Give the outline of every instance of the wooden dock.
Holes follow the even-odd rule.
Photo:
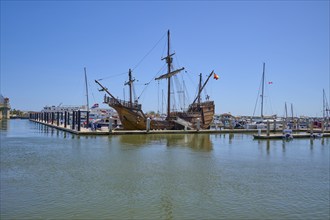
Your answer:
[[[113,129],[109,132],[109,128],[104,127],[101,129],[91,130],[93,129],[89,128],[80,127],[80,131],[77,130],[77,125],[74,130],[69,124],[65,128],[64,125],[58,125],[55,123],[49,123],[32,119],[28,119],[31,121],[37,123],[54,128],[60,130],[64,131],[77,135],[113,135],[136,134],[180,134],[203,133],[210,133],[208,134],[217,133],[258,133],[257,129],[231,129],[211,130],[207,129],[193,130],[142,130],[131,130]]]
[[[209,134],[220,134],[237,133],[258,134],[258,129],[222,129],[212,130],[208,129],[194,130],[148,130],[150,131],[144,130],[132,130],[112,129],[110,132],[108,127],[104,127],[100,129],[93,130],[90,128],[79,127],[79,132],[76,125],[73,129],[71,125],[67,125],[65,128],[63,124],[56,125],[58,123],[46,122],[33,119],[29,119],[30,121],[50,127],[67,132],[77,135],[116,135],[139,134],[192,134],[196,133]],[[282,130],[273,131],[268,137],[267,130],[262,130],[260,135],[252,135],[256,139],[281,139],[283,135],[282,134]],[[297,132],[303,132],[305,133],[293,134],[293,138],[310,138],[310,134],[305,130],[294,131]],[[330,137],[330,131],[326,131],[323,135],[325,137]]]

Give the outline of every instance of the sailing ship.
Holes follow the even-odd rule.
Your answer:
[[[113,96],[106,87],[102,85],[99,81],[95,80],[96,83],[101,87],[101,91],[107,92],[104,97],[104,102],[117,111],[124,130],[147,130],[147,123],[151,123],[149,129],[154,130],[162,129],[160,130],[198,129],[208,129],[212,121],[215,110],[214,101],[207,100],[203,102],[201,100],[201,93],[211,76],[215,75],[214,71],[211,72],[203,85],[202,84],[201,73],[199,84],[198,95],[190,105],[186,111],[171,111],[170,107],[171,105],[171,98],[170,94],[171,88],[171,77],[181,72],[185,67],[176,70],[172,70],[172,57],[175,53],[170,54],[170,32],[168,29],[167,36],[167,56],[161,59],[166,61],[167,65],[167,73],[154,79],[157,80],[167,79],[167,114],[165,120],[155,119],[149,119],[142,110],[142,106],[137,100],[133,101],[132,98],[132,86],[134,81],[132,78],[132,73],[129,69],[129,81],[124,84],[129,86],[129,95],[130,93],[129,101],[121,100]]]

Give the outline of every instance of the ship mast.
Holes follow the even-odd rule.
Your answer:
[[[202,73],[200,73],[199,77],[200,75],[199,83],[199,87],[198,100],[198,105],[200,105],[201,98],[200,97],[200,93],[202,85],[201,86],[202,82]]]
[[[129,81],[124,84],[125,85],[129,85],[129,93],[130,99],[129,104],[130,102],[130,106],[131,108],[133,104],[132,95],[133,83],[135,80],[136,79],[132,79],[132,72],[130,68],[129,71]]]
[[[200,104],[200,95],[202,91],[208,82],[210,78],[214,73],[214,69],[209,75],[207,79],[203,85],[202,87],[201,84],[201,77],[202,77],[200,73],[200,78],[199,89],[197,97],[195,99],[191,105],[193,105],[198,99],[198,104]]]
[[[181,71],[184,70],[184,67],[181,68],[173,71],[171,73],[171,67],[173,59],[172,57],[175,53],[170,54],[170,32],[169,29],[167,33],[168,39],[167,56],[161,59],[162,60],[166,60],[167,65],[168,69],[166,74],[164,74],[155,79],[156,80],[167,78],[168,82],[168,86],[167,103],[167,119],[169,119],[170,115],[170,108],[171,104],[170,97],[171,85],[170,78]]]
[[[168,42],[167,55],[166,60],[168,69],[168,73],[172,72],[171,71],[172,57],[170,55],[170,31],[168,30],[167,34],[168,38]],[[170,103],[171,105],[170,98],[170,87],[171,89],[170,77],[166,80],[168,80],[168,101],[167,105],[168,103],[167,110],[167,118],[171,117],[170,116]]]

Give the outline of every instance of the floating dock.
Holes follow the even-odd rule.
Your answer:
[[[268,140],[271,139],[286,139],[283,136],[283,134],[270,134],[268,135],[263,134],[259,135],[253,135],[254,139]],[[321,137],[321,136],[315,135],[316,134],[321,134],[321,133],[317,132],[318,133],[313,133],[313,134],[309,133],[305,132],[307,133],[302,133],[292,134],[292,136],[294,139],[297,138],[317,138]],[[330,137],[330,133],[328,131],[323,133],[322,132],[322,136],[323,137]]]

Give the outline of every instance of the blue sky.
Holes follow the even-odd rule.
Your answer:
[[[133,75],[138,80],[135,86],[135,92],[140,98],[144,111],[161,110],[161,91],[166,91],[166,81],[157,82],[152,79],[157,75],[165,73],[165,69],[159,72],[165,63],[160,60],[164,55],[165,37],[167,29],[171,31],[171,49],[176,53],[174,61],[175,68],[184,67],[186,71],[178,75],[178,79],[184,79],[191,102],[196,92],[198,74],[202,73],[204,77],[213,70],[220,76],[219,80],[211,80],[205,89],[216,104],[216,113],[230,112],[235,115],[253,115],[262,73],[262,63],[266,62],[266,82],[274,82],[270,85],[266,84],[265,105],[265,113],[283,116],[285,101],[288,105],[293,104],[295,115],[322,116],[322,92],[324,88],[329,99],[330,94],[329,47],[329,1],[165,1],[44,1],[1,1],[1,94],[10,98],[12,108],[24,110],[41,110],[44,105],[78,105],[85,104],[84,67],[87,68],[90,103],[102,103],[103,93],[98,92],[94,79],[105,79],[101,81],[116,96],[128,99],[128,90],[123,90],[129,68],[134,68]],[[258,105],[256,115],[261,114]],[[137,66],[146,54],[149,55]],[[145,88],[147,82],[151,83]]]

